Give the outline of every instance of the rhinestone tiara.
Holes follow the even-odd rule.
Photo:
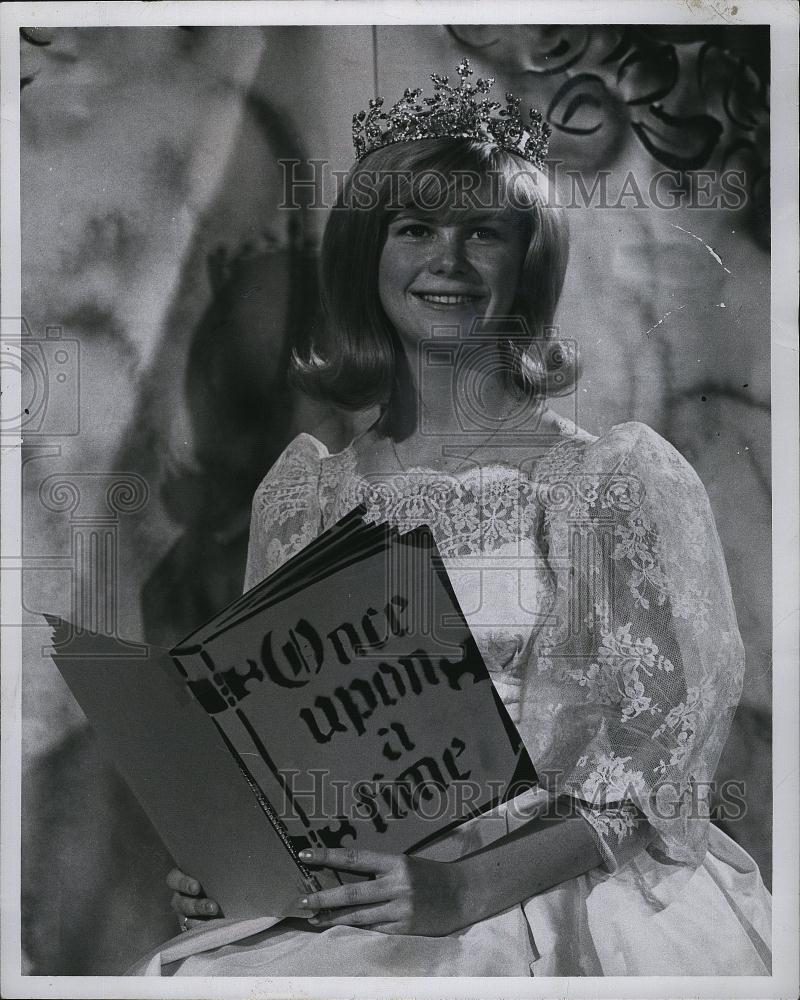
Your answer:
[[[521,100],[506,92],[506,107],[485,97],[496,80],[478,78],[474,84],[468,80],[474,73],[465,57],[456,68],[461,84],[451,87],[448,76],[431,73],[435,93],[432,97],[422,98],[422,88],[406,89],[403,97],[388,111],[383,110],[384,98],[374,98],[369,101],[369,109],[353,114],[353,138],[357,162],[376,149],[396,143],[436,137],[469,138],[492,143],[529,161],[539,169],[543,169],[551,130],[537,109],[529,108],[529,124],[524,124],[520,109]]]

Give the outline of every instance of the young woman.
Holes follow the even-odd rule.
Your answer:
[[[190,874],[170,873],[175,908],[191,928],[132,971],[187,975],[756,975],[770,972],[770,898],[750,857],[708,821],[708,793],[742,683],[743,656],[723,558],[705,491],[693,471],[671,446],[643,424],[623,423],[598,439],[560,418],[545,405],[553,385],[566,385],[570,352],[549,338],[567,263],[567,224],[539,167],[547,136],[536,117],[524,129],[513,101],[504,116],[477,101],[487,87],[469,85],[463,63],[459,90],[436,78],[435,117],[412,91],[385,116],[376,105],[356,124],[357,162],[325,229],[321,272],[327,335],[297,367],[310,390],[352,410],[378,406],[379,418],[341,451],[306,433],[293,440],[255,492],[245,588],[255,585],[360,502],[372,518],[407,528],[429,522],[494,684],[523,738],[543,783],[540,788],[458,828],[442,844],[412,857],[346,850],[313,850],[306,860],[375,876],[298,899],[294,918],[227,922]]]

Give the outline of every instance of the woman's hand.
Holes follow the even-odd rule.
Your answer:
[[[297,911],[307,913],[313,926],[327,927],[339,924],[362,927],[387,933],[432,936],[446,935],[505,910],[553,886],[596,868],[602,861],[594,829],[580,815],[567,817],[537,816],[498,840],[456,861],[446,862],[351,849],[316,849],[300,852],[301,859],[310,864],[373,874],[375,879],[308,894],[297,906]]]
[[[168,888],[172,889],[171,907],[179,917],[182,929],[187,929],[201,922],[221,915],[220,907],[215,901],[206,897],[200,884],[197,880],[174,867],[169,873],[166,880]]]
[[[472,922],[467,914],[465,887],[458,862],[438,862],[412,857],[349,848],[303,850],[299,856],[306,863],[374,875],[372,880],[352,883],[310,894],[298,902],[299,911],[307,915],[312,926],[324,928],[340,925],[358,926],[386,933],[442,937]]]

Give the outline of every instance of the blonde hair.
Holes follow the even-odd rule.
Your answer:
[[[324,318],[323,336],[313,338],[306,356],[293,355],[293,378],[308,394],[354,410],[389,402],[396,377],[397,336],[379,302],[378,264],[391,214],[411,205],[456,219],[471,197],[474,204],[499,210],[511,207],[524,213],[531,234],[512,311],[530,333],[530,350],[509,341],[514,379],[534,394],[562,392],[573,383],[575,372],[569,370],[570,352],[560,349],[552,324],[567,269],[569,240],[566,214],[556,203],[547,177],[525,160],[490,143],[467,139],[437,138],[398,143],[375,150],[350,170],[328,220],[321,247],[320,287]],[[550,377],[554,367],[560,372],[554,384]],[[467,177],[478,183],[459,188]]]

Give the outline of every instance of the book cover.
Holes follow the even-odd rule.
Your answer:
[[[149,645],[146,656],[131,656],[129,646],[111,637],[76,630],[72,624],[54,616],[46,616],[53,631],[51,656],[94,730],[102,751],[130,786],[178,866],[200,880],[209,896],[218,901],[225,916],[244,918],[268,914],[283,915],[300,896],[319,885],[337,885],[329,873],[315,872],[313,879],[285,845],[244,776],[224,737],[188,692],[167,651]],[[58,653],[68,644],[69,656]]]
[[[283,915],[306,890],[338,883],[335,872],[308,869],[296,855],[304,846],[357,846],[389,852],[411,852],[536,781],[534,767],[491,681],[457,601],[429,529],[425,525],[403,535],[385,525],[365,524],[357,513],[349,515],[268,578],[167,652],[150,647],[147,657],[133,657],[124,642],[87,632],[71,634],[72,625],[54,618],[53,658],[110,757],[139,799],[179,867],[197,877],[227,916]]]

